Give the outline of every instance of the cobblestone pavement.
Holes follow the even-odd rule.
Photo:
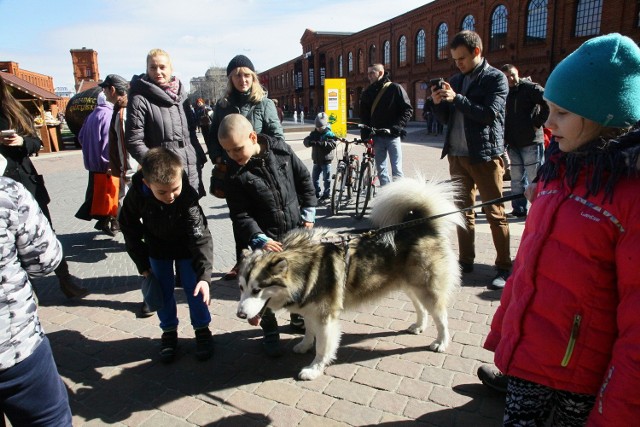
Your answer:
[[[178,288],[180,352],[175,364],[161,365],[158,356],[160,332],[157,317],[138,318],[136,314],[141,304],[140,278],[124,250],[122,235],[112,238],[93,229],[93,224],[73,217],[83,200],[87,178],[78,149],[34,157],[37,169],[43,174],[53,201],[50,206],[56,230],[64,247],[71,271],[92,293],[82,301],[69,301],[60,293],[55,276],[35,280],[43,326],[49,337],[60,372],[68,388],[75,426],[115,425],[168,426],[214,425],[265,426],[427,425],[432,426],[499,426],[503,408],[503,398],[480,385],[475,373],[480,364],[492,362],[492,354],[481,348],[501,293],[487,290],[485,286],[494,276],[493,263],[495,255],[484,216],[479,214],[477,234],[477,262],[475,272],[464,276],[462,288],[456,293],[450,312],[451,345],[444,354],[426,350],[436,333],[432,327],[419,337],[405,332],[413,317],[413,306],[403,294],[394,294],[376,303],[342,315],[343,337],[337,360],[320,378],[310,382],[296,381],[298,370],[313,358],[313,354],[297,355],[290,350],[301,337],[289,330],[286,313],[279,312],[285,356],[271,360],[261,353],[261,330],[234,316],[239,295],[236,282],[219,280],[234,263],[234,246],[225,201],[208,196],[201,201],[215,239],[215,259],[211,310],[215,344],[214,358],[198,363],[184,295]],[[443,137],[427,136],[423,127],[412,124],[403,147],[405,173],[411,175],[418,170],[427,177],[448,178],[447,160],[439,160]],[[332,218],[326,207],[320,207],[318,224],[343,230],[366,227],[366,221],[355,221],[350,211]],[[287,139],[305,162],[310,165],[310,151],[301,144],[306,132],[287,126]],[[512,257],[518,247],[523,221],[512,221]],[[204,174],[207,184],[211,167],[208,163]]]

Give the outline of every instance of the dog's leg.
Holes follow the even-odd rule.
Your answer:
[[[408,329],[409,332],[415,334],[421,334],[425,330],[428,325],[428,319],[427,312],[424,306],[419,298],[415,295],[413,291],[406,289],[405,291],[411,300],[413,304],[417,317],[416,322],[411,325]]]
[[[301,370],[299,374],[299,379],[304,380],[312,380],[323,374],[324,370],[335,358],[339,344],[341,334],[339,320],[333,317],[324,324],[316,325],[317,329],[316,336],[316,355],[312,363]]]
[[[308,352],[312,347],[314,343],[315,335],[315,331],[317,327],[317,323],[316,319],[308,318],[310,317],[305,316],[305,334],[302,340],[297,344],[293,348],[293,352],[303,354]]]
[[[450,341],[448,326],[447,298],[441,298],[431,295],[422,300],[424,303],[427,310],[434,320],[435,325],[437,329],[437,338],[429,346],[430,350],[437,352],[444,352],[446,349]]]

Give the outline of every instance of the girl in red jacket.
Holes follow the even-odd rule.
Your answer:
[[[546,126],[552,130],[554,138],[549,147],[548,160],[541,168],[532,206],[511,275],[506,286],[484,347],[495,352],[495,364],[508,378],[504,425],[545,425],[550,419],[553,426],[614,426],[627,424],[640,417],[640,223],[640,127],[631,128],[640,118],[640,48],[629,38],[615,33],[588,40],[554,69],[546,84],[545,97],[551,110]]]

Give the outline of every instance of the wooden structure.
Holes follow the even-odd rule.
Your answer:
[[[56,104],[59,99],[58,96],[12,74],[0,71],[0,76],[8,86],[12,88],[14,97],[26,107],[32,114],[37,113],[43,118],[43,124],[40,128],[41,137],[45,152],[59,151],[61,144],[60,129],[60,125],[48,125],[44,122],[45,116],[45,102],[49,106]]]

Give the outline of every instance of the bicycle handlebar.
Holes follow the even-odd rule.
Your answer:
[[[351,122],[347,122],[347,125],[354,125],[361,129],[369,130],[370,131],[374,134],[381,135],[389,135],[391,134],[391,130],[387,128],[374,128],[364,124],[360,123]]]

